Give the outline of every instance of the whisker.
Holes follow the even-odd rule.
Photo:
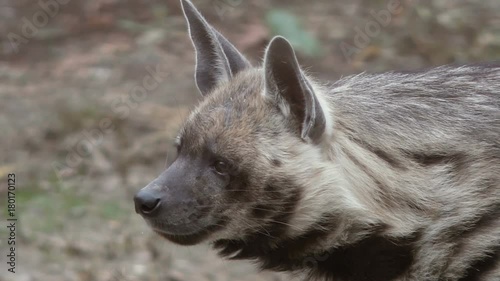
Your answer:
[[[167,169],[168,161],[168,149],[167,149],[165,162],[164,167],[164,169]]]
[[[295,230],[302,231],[304,231],[304,229],[303,229],[291,224],[279,221],[273,220],[269,220],[268,222],[280,224],[287,226]]]
[[[229,190],[224,190],[224,192],[247,192],[250,190],[246,189],[227,189]],[[282,189],[278,191],[272,190],[268,190],[262,192],[264,193],[280,193],[285,194],[284,190],[286,190],[287,189]]]
[[[264,202],[256,201],[246,201],[244,202],[224,203],[218,203],[210,204],[198,205],[195,207],[221,207],[228,206],[239,205],[243,203],[262,203]],[[264,203],[268,204],[272,204],[275,206],[284,206],[290,204],[286,202],[274,201],[267,201]],[[255,207],[251,206],[254,208],[258,208],[259,207]],[[273,209],[268,209],[271,210]]]
[[[272,236],[264,226],[260,224],[255,225],[257,226],[251,225],[246,221],[244,220],[240,220],[239,223],[244,224],[246,224],[248,228],[252,229],[257,233],[264,235],[273,239],[277,238],[273,236]],[[266,232],[265,233],[254,229],[256,227],[261,229]]]

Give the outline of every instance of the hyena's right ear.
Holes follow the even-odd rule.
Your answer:
[[[203,96],[211,92],[216,85],[220,82],[229,80],[238,72],[251,66],[247,59],[225,38],[217,31],[209,25],[203,17],[190,1],[186,0],[181,0],[182,8],[188,24],[189,33],[196,52],[196,63],[195,78],[198,88]]]
[[[300,68],[292,46],[286,39],[280,36],[276,36],[271,41],[265,53],[264,64],[266,95],[272,96],[278,103],[284,114],[290,116],[297,121],[300,127],[300,135],[303,140],[310,140],[314,143],[320,142],[326,130],[326,118],[320,103],[316,95],[312,86]]]

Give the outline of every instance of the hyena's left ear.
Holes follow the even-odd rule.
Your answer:
[[[196,52],[196,62],[195,79],[200,92],[204,96],[210,92],[220,81],[228,81],[237,73],[242,70],[251,66],[245,57],[225,38],[221,34],[208,24],[203,17],[190,1],[185,0],[181,0],[181,4],[188,24],[189,32],[191,38]]]
[[[300,126],[301,138],[305,140],[310,139],[315,143],[319,143],[325,131],[326,123],[324,113],[311,85],[300,68],[292,46],[285,38],[278,36],[271,40],[265,54],[264,63],[266,90],[266,95],[272,95],[282,105],[280,106],[285,114],[290,113]]]

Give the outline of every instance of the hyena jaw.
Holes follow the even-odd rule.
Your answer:
[[[254,260],[264,269],[305,273],[307,279],[353,281],[500,281],[500,65],[442,67],[415,73],[362,74],[344,78],[332,84],[322,84],[305,75],[299,66],[293,49],[286,39],[277,36],[268,44],[262,68],[253,68],[228,40],[210,26],[189,1],[181,1],[196,55],[195,81],[204,99],[187,119],[177,138],[178,157],[167,170],[135,196],[136,209],[160,235],[176,243],[188,245],[210,240],[221,255],[229,258]]]

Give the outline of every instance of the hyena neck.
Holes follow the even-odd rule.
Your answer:
[[[418,239],[416,235],[398,239],[389,239],[379,235],[368,236],[355,243],[342,246],[332,246],[320,249],[317,246],[318,241],[328,236],[328,230],[319,228],[297,237],[285,239],[278,243],[270,243],[269,237],[262,234],[257,234],[247,241],[235,240],[220,240],[214,243],[214,247],[219,250],[221,256],[234,260],[247,259],[254,260],[260,265],[261,269],[277,271],[299,272],[308,276],[305,280],[328,280],[334,276],[340,280],[360,280],[383,281],[392,280],[405,272],[411,265],[413,261],[413,243]],[[317,248],[315,252],[311,248]]]
[[[408,237],[420,229],[432,212],[430,199],[412,189],[401,189],[401,186],[416,184],[419,180],[405,177],[406,169],[393,161],[390,152],[385,152],[383,148],[371,147],[356,130],[349,125],[349,121],[338,115],[335,101],[328,87],[308,77],[321,104],[327,124],[323,141],[317,145],[295,150],[302,163],[289,163],[284,169],[290,171],[298,171],[296,165],[307,163],[312,167],[296,177],[297,185],[305,189],[295,216],[291,219],[290,224],[294,226],[288,233],[291,237],[301,236],[316,223],[327,217],[343,218],[335,221],[335,226],[328,226],[336,231],[330,233],[327,246],[341,246],[355,242],[384,226],[384,233],[391,237]]]

